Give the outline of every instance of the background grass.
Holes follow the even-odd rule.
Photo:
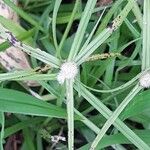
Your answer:
[[[77,149],[81,150],[94,149],[100,149],[133,150],[137,149],[144,150],[149,150],[150,143],[149,124],[150,120],[149,113],[149,95],[150,93],[148,89],[143,90],[138,82],[138,78],[149,69],[149,57],[150,59],[149,51],[150,47],[149,43],[150,35],[149,29],[150,11],[150,2],[139,3],[133,0],[117,0],[110,3],[99,4],[96,0],[81,1],[81,0],[72,1],[28,0],[19,0],[19,6],[16,6],[8,0],[3,1],[14,10],[18,15],[20,19],[20,25],[19,25],[0,16],[0,34],[6,41],[0,45],[0,50],[3,51],[11,46],[7,40],[9,38],[5,31],[9,29],[23,44],[16,44],[15,46],[20,48],[31,56],[29,60],[33,69],[21,71],[13,71],[6,74],[1,68],[0,81],[0,108],[1,114],[0,121],[2,126],[1,131],[1,149],[6,149],[17,145],[17,149],[26,150],[64,149]],[[65,85],[61,85],[55,80],[60,66],[65,60],[77,62],[79,72],[75,80],[67,80]],[[37,80],[39,87],[30,88],[21,82],[23,80],[32,80]],[[43,71],[43,67],[45,63],[49,65],[49,68]],[[57,141],[52,140],[57,135]],[[61,140],[64,136],[67,140]]]

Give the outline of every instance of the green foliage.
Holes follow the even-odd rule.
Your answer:
[[[30,56],[29,59],[31,66],[38,66],[29,70],[14,70],[6,73],[1,67],[0,80],[0,122],[1,126],[0,143],[1,149],[7,145],[9,137],[21,135],[24,140],[20,139],[22,150],[66,149],[91,150],[105,150],[107,146],[118,150],[133,149],[150,150],[150,136],[149,123],[150,119],[149,112],[150,105],[149,101],[150,93],[148,89],[144,90],[139,83],[139,78],[150,69],[150,46],[149,42],[150,38],[150,2],[145,0],[143,5],[133,0],[117,0],[110,4],[99,5],[98,1],[94,0],[83,1],[79,0],[71,1],[68,3],[61,0],[19,0],[18,7],[9,0],[3,0],[7,5],[16,12],[20,19],[20,24],[17,24],[12,21],[0,16],[0,36],[6,41],[0,44],[0,51],[4,51],[11,46],[8,31],[11,31],[13,36],[18,39],[14,46],[21,49]],[[57,80],[60,73],[61,66],[65,61],[70,61],[76,63],[78,70],[78,74],[75,79],[65,78],[65,83],[61,85]],[[37,87],[29,87],[26,83],[31,80],[37,83]],[[109,56],[104,58],[90,59],[101,54]],[[68,66],[65,71],[71,70]]]

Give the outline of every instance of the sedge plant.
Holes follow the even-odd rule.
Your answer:
[[[115,1],[112,5],[98,9],[94,9],[98,0],[88,0],[83,7],[82,5],[82,1],[76,0],[72,8],[72,12],[66,16],[64,11],[64,16],[60,15],[59,11],[64,8],[61,0],[49,3],[41,3],[41,5],[52,5],[53,11],[50,19],[49,13],[43,13],[43,17],[48,18],[46,24],[39,24],[36,17],[33,15],[29,15],[8,0],[3,1],[15,11],[25,20],[33,26],[40,32],[47,36],[41,37],[41,43],[45,46],[46,52],[41,48],[35,48],[28,44],[28,42],[21,40],[20,36],[12,31],[7,20],[4,23],[0,18],[0,36],[7,41],[2,45],[4,50],[10,46],[18,48],[39,61],[50,66],[46,72],[41,68],[36,67],[36,68],[30,70],[16,71],[0,74],[0,81],[24,81],[33,80],[38,82],[41,86],[44,89],[50,93],[47,97],[59,101],[59,106],[42,101],[37,100],[37,98],[30,97],[31,101],[23,102],[16,98],[11,101],[10,96],[6,98],[3,96],[1,101],[1,105],[6,107],[0,107],[1,113],[1,149],[3,149],[3,139],[7,137],[7,133],[4,128],[5,123],[4,112],[8,112],[26,114],[38,116],[45,116],[50,118],[45,120],[42,118],[35,120],[35,124],[39,121],[44,121],[43,125],[50,123],[59,124],[57,119],[53,122],[53,118],[62,118],[67,121],[67,148],[71,150],[75,149],[75,136],[76,122],[79,122],[79,126],[85,127],[88,132],[81,130],[88,142],[79,148],[80,150],[89,149],[91,150],[100,149],[107,146],[111,146],[115,148],[114,144],[117,144],[116,147],[121,150],[126,149],[120,144],[131,143],[140,150],[149,150],[150,148],[149,144],[146,139],[141,136],[138,132],[133,130],[125,123],[120,115],[122,115],[130,103],[142,89],[150,87],[150,76],[148,71],[150,67],[149,52],[149,44],[150,34],[149,29],[150,11],[150,1],[148,0],[144,1],[144,13],[143,17],[138,4],[135,0]],[[102,60],[98,56],[98,64],[95,63],[91,56],[95,57],[100,55],[92,54],[98,52],[100,47],[102,49],[107,49],[107,45],[112,48],[118,48],[114,42],[120,35],[121,29],[123,25],[130,30],[134,38],[133,42],[126,43],[118,51],[116,50],[108,59]],[[123,67],[129,64],[130,62],[133,67],[133,71],[131,68],[131,73],[136,72],[136,75],[128,80],[125,84],[116,83],[117,86],[113,87],[112,79],[114,75],[110,70],[115,70],[115,67]],[[128,59],[120,53],[127,47],[134,42],[136,46],[135,51],[130,59]],[[93,121],[85,115],[89,114],[93,111],[95,111],[99,114],[97,116],[102,118],[102,124],[103,125],[99,125],[101,122],[96,123],[96,119]],[[78,18],[79,23],[75,33],[68,39],[71,28]],[[25,140],[30,139],[29,130],[27,126],[22,127]],[[61,34],[57,27],[62,20],[62,24],[68,19],[66,27]],[[105,135],[112,125],[115,127],[116,135]],[[40,7],[33,1],[29,7],[27,0],[25,4],[27,10],[36,7]],[[135,61],[136,56],[140,53],[140,47],[142,44],[142,56],[140,57],[141,61]],[[136,27],[130,23],[128,16],[130,16],[136,20]],[[88,28],[91,24],[91,20],[96,20],[89,33],[87,34]],[[103,75],[105,76],[105,81],[109,83],[109,85],[102,82],[98,83]],[[102,9],[102,13],[98,19],[93,17],[97,16],[97,11]],[[125,89],[125,96],[120,96],[121,100],[119,101],[117,97]],[[104,102],[111,100],[114,101],[115,106]],[[48,138],[45,130],[41,130],[44,138]],[[114,143],[108,143],[111,141],[106,139],[114,136]],[[51,35],[46,31],[50,32],[46,25],[51,24]],[[141,71],[137,72],[137,66],[142,65]],[[67,52],[64,48],[65,44],[70,48]],[[82,113],[83,109],[79,106],[85,103],[84,109],[84,113]],[[34,143],[29,143],[31,149],[34,149]],[[122,141],[119,141],[119,138],[115,139],[117,135],[122,137]],[[26,95],[19,93],[15,93],[19,96],[23,95],[25,100]],[[143,27],[142,38],[140,38],[140,31]],[[113,62],[112,69],[106,69]],[[88,138],[88,137],[91,131],[93,136],[94,137]],[[21,122],[26,122],[26,119],[20,118]],[[15,108],[18,106],[23,106],[24,109]],[[39,98],[43,99],[45,97],[39,94]],[[38,132],[37,137],[39,143],[40,136]],[[0,90],[4,93],[8,91],[5,89]],[[119,43],[124,42],[123,36]],[[38,148],[41,149],[42,145],[38,144]],[[53,45],[49,43],[51,38]],[[9,99],[5,103],[3,99]],[[120,54],[115,56],[115,52]],[[117,6],[119,8],[116,13]],[[110,19],[115,15],[114,19]],[[63,20],[63,16],[67,18]],[[23,32],[27,34],[29,31]],[[30,30],[30,34],[34,34]],[[54,84],[58,84],[55,88]],[[107,93],[111,93],[108,97]],[[27,111],[24,107],[28,107]],[[96,91],[98,96],[95,96]],[[119,57],[117,61],[116,56]],[[89,78],[90,72],[92,74]],[[112,110],[108,107],[111,106]],[[146,131],[141,132],[144,134]],[[71,39],[71,45],[69,42]],[[114,59],[113,61],[109,60]]]

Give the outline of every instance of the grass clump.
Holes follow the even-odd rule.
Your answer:
[[[0,119],[1,125],[1,149],[10,147],[11,137],[19,137],[19,143],[16,148],[35,150],[52,149],[86,150],[105,149],[109,148],[120,150],[131,149],[150,150],[149,117],[149,105],[148,100],[149,91],[145,85],[149,83],[150,55],[149,56],[150,22],[150,2],[145,0],[142,4],[134,0],[129,0],[103,1],[102,3],[96,0],[92,0],[82,1],[78,0],[65,2],[61,0],[51,1],[19,0],[18,6],[9,0],[3,2],[19,15],[20,25],[1,16],[0,19],[0,36],[5,41],[0,46],[0,50],[4,51],[12,46],[21,50],[29,55],[29,61],[32,67],[29,69],[15,70],[5,73],[4,69],[1,69],[0,79],[1,83],[0,94],[0,107],[1,115]],[[31,80],[37,83],[37,87],[29,87],[27,83]]]

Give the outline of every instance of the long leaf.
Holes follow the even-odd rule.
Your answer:
[[[39,116],[53,117],[60,118],[66,118],[66,111],[63,109],[54,105],[48,103],[40,100],[27,94],[13,90],[0,88],[0,111],[5,112],[17,113],[24,114]]]

